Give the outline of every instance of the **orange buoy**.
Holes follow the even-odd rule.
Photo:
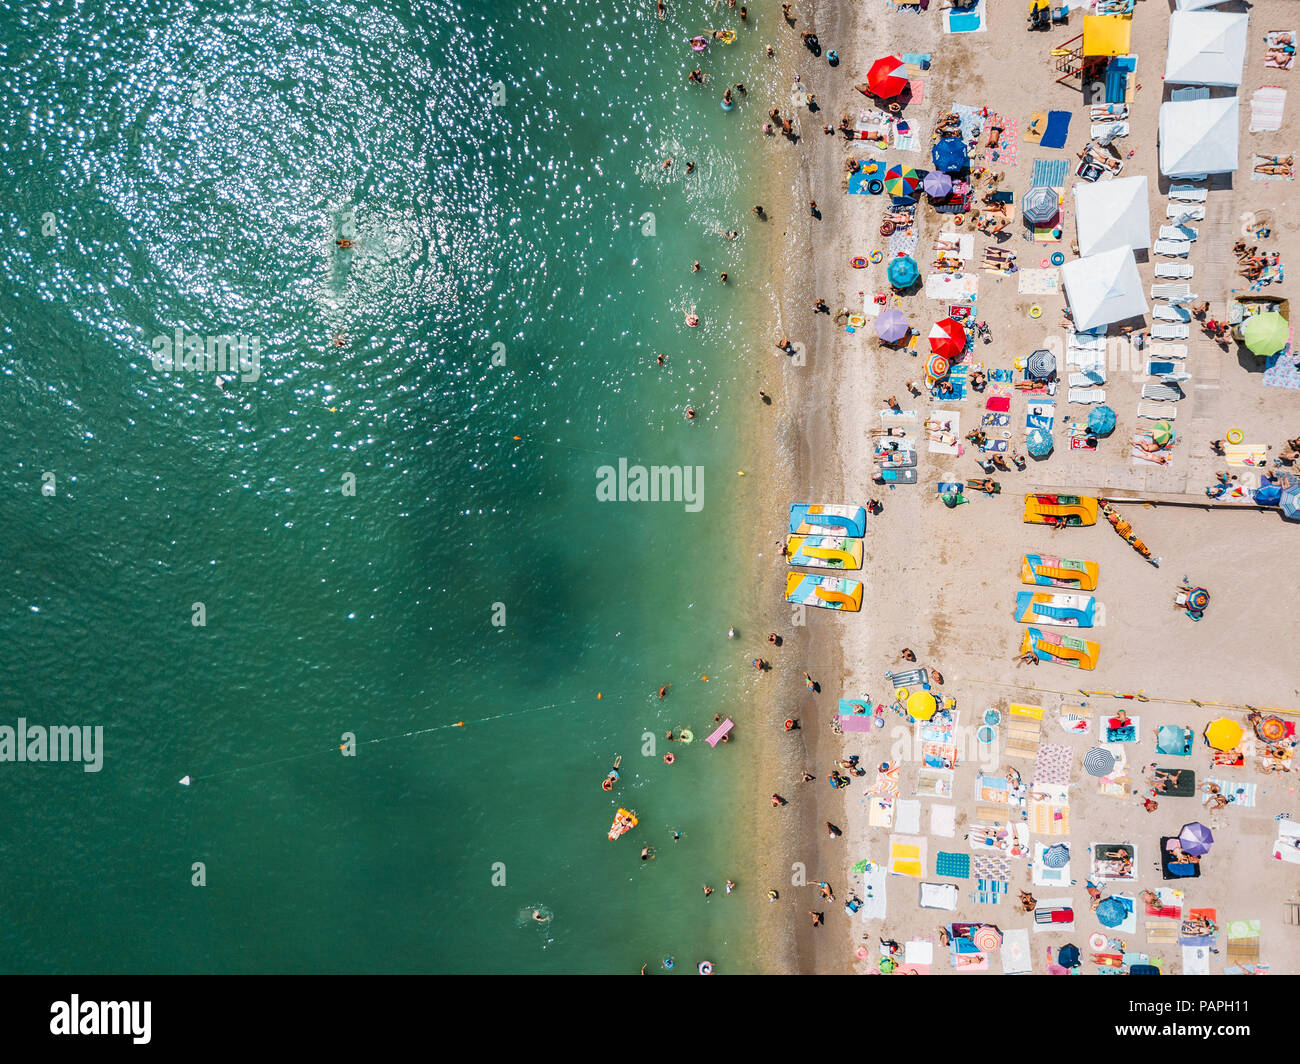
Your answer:
[[[708,682],[709,678],[708,675],[703,675],[700,679],[704,682]]]
[[[597,696],[597,700],[601,700],[603,698],[603,694],[600,692],[598,692],[596,698]]]
[[[464,721],[460,721],[455,723],[453,726],[456,727],[461,727],[465,726],[465,722]]]

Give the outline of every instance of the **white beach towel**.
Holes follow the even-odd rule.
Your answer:
[[[919,903],[922,908],[939,909],[949,911],[955,911],[958,901],[958,888],[952,884],[941,884],[922,882],[920,886],[920,898]]]
[[[950,838],[955,837],[955,827],[956,807],[952,805],[933,805],[931,809],[930,834],[937,836]]]
[[[1251,96],[1251,115],[1249,132],[1276,131],[1281,129],[1286,95],[1286,90],[1277,86],[1263,86]]]
[[[1208,947],[1202,946],[1183,946],[1182,950],[1183,966],[1183,975],[1210,975],[1210,955]]]
[[[1017,272],[1018,284],[1018,294],[1025,295],[1050,295],[1060,293],[1060,270],[1054,267],[1046,269],[1022,269]]]
[[[953,437],[956,442],[950,444],[931,438],[929,442],[929,452],[956,455],[960,453],[961,445],[960,416],[958,412],[946,410],[933,410],[926,421],[936,422],[943,426],[939,429],[926,429],[927,433],[944,433]]]
[[[955,303],[962,302],[978,293],[979,272],[950,274],[935,272],[926,277],[926,297]]]
[[[1032,974],[1029,931],[1025,928],[1015,928],[1003,932],[1003,940],[1000,952],[1004,974]]]
[[[933,963],[933,955],[934,949],[932,939],[912,939],[904,944],[906,964],[929,965]]]
[[[862,879],[860,899],[863,903],[858,914],[865,920],[885,920],[887,909],[887,886],[888,874],[883,865],[873,863],[865,872],[861,873]]]
[[[920,829],[920,815],[921,805],[919,800],[909,799],[905,800],[897,800],[895,808],[895,820],[894,831],[900,834],[911,835],[919,834]]]

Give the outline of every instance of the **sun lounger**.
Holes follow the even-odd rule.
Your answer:
[[[1177,408],[1160,403],[1140,404],[1137,411],[1140,418],[1155,420],[1175,420],[1177,415]]]
[[[1100,352],[1084,351],[1076,352],[1071,351],[1067,356],[1067,364],[1071,367],[1085,373],[1093,373],[1104,372],[1106,361],[1105,355]]]
[[[1153,357],[1172,359],[1186,359],[1188,352],[1188,346],[1184,344],[1152,344],[1149,351]]]
[[[1150,285],[1150,295],[1152,299],[1173,300],[1181,300],[1191,295],[1191,285],[1183,283],[1159,283]]]
[[[1159,239],[1184,240],[1195,242],[1200,234],[1197,229],[1184,225],[1161,226],[1157,235]]]
[[[1151,360],[1147,364],[1146,372],[1150,375],[1163,378],[1178,373],[1178,363],[1171,360],[1167,361]],[[1182,374],[1182,379],[1188,379],[1190,375]]]
[[[1126,136],[1130,134],[1130,124],[1126,121],[1105,121],[1092,123],[1090,127],[1090,138],[1101,141],[1108,136],[1115,138]]]
[[[1186,324],[1157,324],[1152,327],[1151,334],[1154,339],[1163,340],[1171,340],[1188,339],[1190,335],[1190,327]]]
[[[1090,371],[1086,372],[1073,373],[1069,374],[1069,385],[1074,388],[1086,388],[1107,383],[1104,371]]]
[[[1191,319],[1190,311],[1178,306],[1155,305],[1151,311],[1153,319],[1157,321],[1188,323]]]
[[[1095,388],[1082,388],[1070,387],[1068,394],[1069,403],[1089,404],[1105,402],[1106,394],[1105,389]]]
[[[1194,274],[1194,267],[1188,264],[1174,263],[1161,263],[1156,265],[1155,276],[1162,279],[1191,279]]]
[[[1168,195],[1171,200],[1196,203],[1205,203],[1207,196],[1207,190],[1190,185],[1171,185]]]
[[[1090,107],[1090,121],[1095,122],[1124,120],[1130,115],[1127,103],[1117,102],[1115,103],[1095,104]]]
[[[1166,217],[1173,219],[1183,216],[1192,221],[1200,221],[1205,219],[1205,206],[1175,203],[1168,203],[1166,210]]]
[[[1155,243],[1153,249],[1154,254],[1173,257],[1185,257],[1190,253],[1191,245],[1189,241],[1162,240],[1158,239]]]
[[[1174,384],[1157,383],[1143,386],[1141,394],[1142,399],[1160,402],[1176,402],[1185,398],[1185,394],[1180,387]]]

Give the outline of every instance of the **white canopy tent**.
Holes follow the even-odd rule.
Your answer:
[[[1165,81],[1172,83],[1190,83],[1198,85],[1234,87],[1240,85],[1247,45],[1249,15],[1245,13],[1226,13],[1206,11],[1175,11],[1170,18]]]
[[[1094,183],[1076,182],[1073,187],[1079,252],[1084,257],[1127,246],[1136,249],[1148,249],[1151,245],[1148,193],[1148,185],[1146,175]]]
[[[1226,0],[1176,0],[1177,10],[1182,11],[1195,11],[1217,6],[1228,1]]]
[[[1161,172],[1169,178],[1236,171],[1238,164],[1238,100],[1236,96],[1222,98],[1164,102],[1161,106],[1159,117],[1159,148]]]
[[[1148,308],[1132,248],[1127,246],[1070,261],[1061,267],[1061,275],[1076,330],[1082,331],[1147,314]]]

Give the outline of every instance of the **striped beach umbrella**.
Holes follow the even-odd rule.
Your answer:
[[[898,96],[908,87],[909,83],[906,72],[906,64],[898,55],[890,55],[876,60],[868,71],[866,83],[872,95],[886,99]]]
[[[1178,837],[1179,845],[1185,853],[1199,856],[1208,853],[1214,840],[1211,830],[1205,825],[1199,822],[1193,822],[1183,826]]]
[[[885,179],[885,189],[891,196],[914,199],[921,184],[922,178],[919,172],[913,167],[895,164],[887,171]]]
[[[1164,446],[1175,440],[1175,431],[1172,425],[1167,421],[1162,420],[1156,422],[1153,426],[1151,432],[1153,442],[1160,446]]]
[[[901,253],[890,260],[887,272],[889,282],[894,288],[905,289],[916,283],[919,278],[919,268],[914,258]]]
[[[1033,457],[1045,457],[1051,454],[1054,449],[1054,442],[1051,432],[1041,427],[1035,426],[1028,430],[1026,441],[1026,448]]]
[[[1123,923],[1128,913],[1127,907],[1118,899],[1114,897],[1107,897],[1102,899],[1096,911],[1096,916],[1102,925],[1108,927],[1116,927]]]
[[[1034,186],[1025,195],[1022,201],[1022,210],[1027,222],[1038,225],[1045,225],[1057,219],[1060,209],[1060,199],[1055,189],[1048,186]]]
[[[1041,380],[1048,380],[1056,372],[1057,364],[1055,354],[1045,349],[1037,349],[1028,356],[1025,365],[1026,376]]]
[[[960,357],[966,346],[967,336],[964,327],[953,318],[947,317],[935,323],[928,336],[932,352],[953,359]]]
[[[973,931],[972,941],[981,952],[987,952],[999,949],[1003,941],[1003,937],[999,929],[993,925],[981,925]]]
[[[908,334],[910,327],[908,320],[898,308],[887,308],[875,318],[875,330],[878,336],[887,342],[894,343],[900,341]]]
[[[931,197],[938,199],[947,197],[952,194],[953,182],[949,175],[939,170],[932,170],[926,173],[922,183],[923,190]]]
[[[1188,608],[1194,611],[1201,612],[1205,610],[1208,606],[1210,601],[1210,596],[1207,590],[1203,588],[1198,587],[1193,589],[1188,593],[1187,602]]]
[[[1268,357],[1282,350],[1289,341],[1289,323],[1281,314],[1274,312],[1254,314],[1242,328],[1243,343],[1254,354],[1261,357]]]
[[[1228,751],[1236,748],[1243,736],[1243,731],[1240,725],[1228,718],[1218,718],[1207,725],[1204,734],[1205,739],[1212,748],[1222,751]]]
[[[928,378],[937,381],[942,379],[948,374],[950,367],[949,360],[941,355],[935,354],[930,356],[926,368],[926,373]]]
[[[1289,487],[1284,490],[1280,499],[1280,506],[1283,516],[1290,520],[1300,521],[1300,483]]]
[[[1058,843],[1047,847],[1043,854],[1042,861],[1043,865],[1049,868],[1058,869],[1066,867],[1070,861],[1070,851],[1067,845]]]
[[[1099,778],[1104,777],[1113,770],[1115,763],[1115,756],[1103,748],[1098,747],[1090,750],[1084,755],[1083,762],[1084,768],[1089,774]]]

